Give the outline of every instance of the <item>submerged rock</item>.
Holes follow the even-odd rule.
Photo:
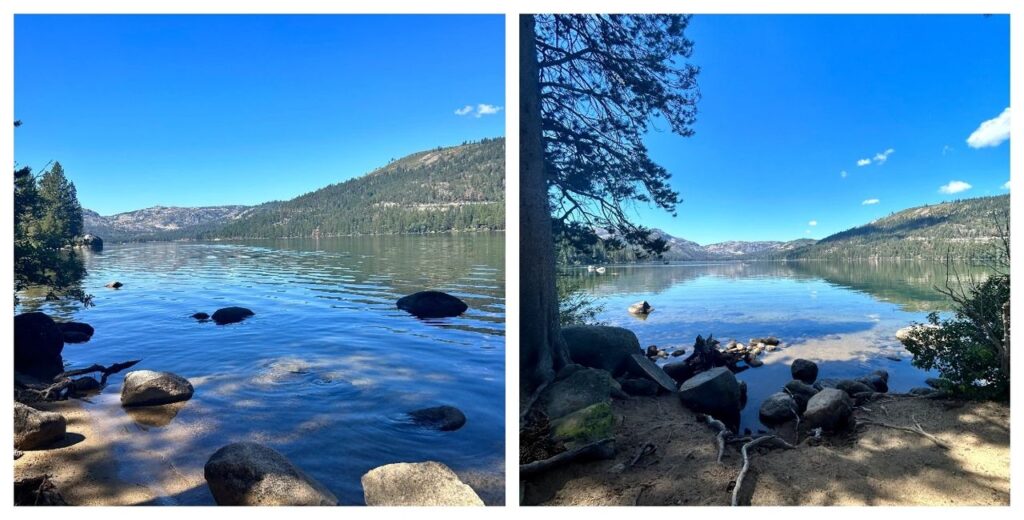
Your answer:
[[[57,327],[61,332],[65,343],[83,343],[90,340],[94,333],[94,328],[89,324],[78,322],[65,322],[63,323],[57,323]]]
[[[655,309],[646,301],[641,301],[630,305],[627,311],[633,314],[648,314]]]
[[[190,399],[194,392],[193,385],[186,379],[173,373],[145,370],[129,372],[125,375],[121,393],[121,402],[123,406],[142,406],[166,404]]]
[[[106,284],[105,287],[114,289],[118,289],[122,287],[123,287],[123,283],[122,283],[118,281],[113,281]]]
[[[868,386],[872,388],[876,392],[881,392],[883,393],[888,391],[887,379],[883,378],[877,374],[873,373],[863,377],[857,378],[856,381]]]
[[[400,298],[397,302],[397,308],[420,318],[439,318],[460,316],[468,309],[468,305],[460,299],[449,294],[439,291],[428,290],[419,292]]]
[[[42,411],[15,401],[14,406],[14,448],[20,450],[33,450],[45,447],[63,439],[66,433],[66,419],[59,413]]]
[[[459,429],[466,423],[466,418],[462,411],[457,408],[450,406],[445,405],[421,409],[407,413],[417,425],[441,431],[454,431]]]
[[[817,378],[818,370],[816,363],[805,359],[795,359],[791,366],[791,374],[793,378],[808,384],[813,384]]]
[[[737,412],[741,409],[740,386],[734,374],[727,367],[718,367],[700,373],[685,381],[679,388],[680,401],[691,410],[701,413],[706,413],[716,417],[728,416]]]
[[[631,356],[635,354],[644,355],[635,333],[625,328],[606,326],[570,326],[562,329],[562,333],[568,347],[569,355],[573,362],[588,367],[604,370],[617,377],[627,372],[633,363]]]
[[[363,487],[365,503],[369,506],[484,506],[483,502],[472,488],[462,482],[450,468],[438,462],[429,461],[420,463],[400,463],[390,464],[373,469],[362,476],[361,481]]]
[[[331,506],[339,504],[337,497],[321,484],[294,465],[280,453],[270,447],[250,442],[240,442],[222,447],[210,457],[204,468],[204,476],[217,505],[280,506]]]
[[[852,408],[853,404],[846,392],[835,388],[825,388],[814,395],[809,401],[804,416],[804,422],[808,428],[820,427],[826,430],[834,431],[845,427],[849,422],[852,416]]]
[[[61,355],[64,345],[64,338],[61,331],[53,320],[46,314],[39,312],[22,313],[14,317],[14,367],[15,371],[45,380],[50,380],[64,371],[63,361]]]
[[[214,312],[211,318],[216,324],[221,325],[230,324],[240,322],[249,317],[254,315],[255,313],[249,309],[242,307],[233,306],[231,307],[221,308]]]
[[[210,319],[210,315],[204,312],[198,312],[190,316],[194,319],[195,319],[199,321],[205,321]]]

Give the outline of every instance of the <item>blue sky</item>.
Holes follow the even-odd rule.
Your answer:
[[[288,198],[365,173],[403,155],[433,147],[504,135],[504,22],[502,16],[17,16],[15,20],[15,116],[25,124],[15,132],[16,161],[39,170],[50,160],[59,160],[76,185],[82,206],[106,214],[158,205],[190,206],[255,203]]]
[[[646,138],[653,158],[673,173],[673,184],[685,199],[675,220],[662,211],[638,207],[638,221],[703,244],[727,240],[786,240],[806,237],[820,238],[912,206],[961,198],[1008,193],[1003,186],[1009,179],[1009,146],[998,131],[1008,117],[990,124],[973,142],[981,148],[969,147],[967,140],[986,120],[997,119],[1009,105],[1009,18],[1005,16],[695,16],[687,34],[696,43],[692,61],[703,68],[698,80],[702,91],[695,137],[685,138],[669,133],[663,122]],[[863,158],[872,162],[858,167]]]

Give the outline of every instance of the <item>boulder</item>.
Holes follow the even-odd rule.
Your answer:
[[[66,420],[61,414],[39,410],[15,401],[14,406],[14,448],[18,450],[32,450],[42,448],[61,440],[65,437],[66,429]]]
[[[441,406],[427,408],[416,410],[408,413],[414,423],[424,427],[441,431],[454,431],[459,429],[466,423],[466,418],[462,411],[457,408],[450,406],[445,405]]]
[[[846,392],[833,388],[825,388],[814,395],[809,401],[804,416],[804,423],[809,428],[821,427],[825,430],[833,431],[845,427],[849,422],[852,416],[852,408],[853,404]]]
[[[230,324],[240,322],[249,317],[254,315],[254,312],[249,309],[242,307],[233,306],[231,307],[221,308],[214,312],[211,318],[216,324],[221,325]]]
[[[817,378],[818,370],[816,363],[805,359],[795,359],[791,366],[791,374],[793,378],[808,384],[813,384]]]
[[[740,408],[741,397],[740,392],[740,386],[734,374],[727,367],[718,367],[700,373],[685,381],[679,388],[679,394],[681,402],[693,411],[712,415],[716,417],[725,416],[736,413]]]
[[[739,380],[740,402],[740,409],[744,409],[748,401],[748,386],[746,381]]]
[[[61,331],[50,317],[40,312],[22,313],[14,317],[14,367],[15,371],[45,380],[51,380],[57,375],[65,371],[61,354],[64,346],[64,338]]]
[[[749,367],[755,368],[763,366],[763,362],[757,355],[752,353],[744,357],[744,360]]]
[[[766,346],[777,346],[780,344],[780,340],[774,337],[767,337],[763,338],[752,338],[748,343],[752,345],[762,344]]]
[[[768,426],[778,425],[795,419],[797,406],[793,398],[788,394],[784,392],[776,392],[763,401],[759,410],[759,418],[762,423]]]
[[[786,391],[792,396],[797,406],[798,412],[803,413],[806,409],[808,402],[819,390],[799,380],[792,380],[785,385]]]
[[[101,383],[93,377],[89,376],[84,376],[73,380],[73,387],[76,393],[87,393],[96,392],[101,389]]]
[[[555,440],[564,443],[565,447],[570,450],[574,448],[612,437],[612,429],[614,425],[614,418],[612,414],[611,407],[608,402],[601,402],[576,411],[551,422],[551,437]]]
[[[621,386],[605,371],[597,369],[583,367],[570,369],[571,365],[558,374],[557,379],[543,391],[538,399],[538,403],[551,421],[592,405],[609,401],[612,395],[616,390],[621,391]]]
[[[878,392],[887,392],[888,388],[887,381],[877,374],[873,373],[863,377],[857,378],[856,381],[864,384],[872,388],[873,391]]]
[[[61,332],[65,343],[83,343],[89,341],[94,334],[94,330],[92,326],[88,324],[79,322],[65,322],[56,324],[58,328]]]
[[[678,357],[684,355],[685,355],[686,351],[685,348],[681,348],[672,352],[671,355],[673,357]]]
[[[659,385],[653,381],[648,379],[634,378],[628,378],[620,381],[623,391],[632,396],[656,396],[659,390]]]
[[[303,506],[338,505],[338,500],[335,495],[272,448],[251,442],[228,444],[215,452],[205,464],[204,476],[217,505],[278,506]]]
[[[627,372],[632,364],[631,354],[643,354],[638,340],[634,333],[624,328],[605,326],[570,326],[562,329],[563,336],[567,344],[570,357],[574,363],[593,368],[604,370],[617,377]]]
[[[123,287],[123,283],[122,283],[118,281],[113,281],[106,284],[105,287],[114,289],[118,289],[122,287]]]
[[[871,393],[875,392],[875,389],[859,381],[847,379],[845,379],[838,382],[834,387],[845,392],[851,397],[861,393]]]
[[[172,373],[143,370],[129,372],[125,375],[121,393],[121,400],[122,406],[137,406],[158,405],[188,400],[192,397],[194,390],[190,382],[184,378]]]
[[[878,376],[887,384],[889,380],[889,375],[887,371],[883,369],[879,369],[872,372],[870,375],[876,375]]]
[[[628,311],[633,314],[648,314],[655,309],[646,301],[641,301],[633,304],[629,306]]]
[[[418,292],[404,297],[397,301],[397,308],[420,318],[439,318],[459,316],[468,309],[468,305],[460,299],[456,297],[443,292],[430,290]]]
[[[201,321],[205,321],[210,319],[210,315],[204,312],[198,312],[190,316],[193,317],[191,318]]]
[[[366,505],[371,506],[484,506],[483,502],[472,488],[462,482],[450,468],[438,462],[430,461],[419,463],[400,463],[390,464],[373,469],[362,476],[361,480]]]

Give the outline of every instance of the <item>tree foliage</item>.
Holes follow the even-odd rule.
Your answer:
[[[690,137],[696,116],[696,104],[700,96],[696,79],[700,69],[684,60],[692,55],[693,43],[683,34],[691,18],[683,15],[562,15],[536,15],[536,42],[545,172],[550,189],[550,203],[556,239],[585,250],[605,241],[605,247],[618,248],[625,243],[639,246],[643,251],[655,254],[665,251],[665,240],[652,236],[649,229],[630,220],[629,210],[636,204],[651,204],[673,214],[681,199],[669,184],[670,173],[652,160],[642,140],[654,118],[661,118],[674,133]],[[620,239],[602,241],[595,235],[595,227],[607,230]]]
[[[18,292],[31,287],[43,289],[48,300],[67,298],[79,301],[88,306],[92,298],[82,290],[80,283],[85,274],[85,268],[73,248],[74,240],[81,232],[83,226],[82,212],[73,183],[66,178],[60,163],[55,163],[37,179],[29,167],[15,168],[14,175],[14,248],[15,302]]]

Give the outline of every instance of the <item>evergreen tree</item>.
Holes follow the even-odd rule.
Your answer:
[[[79,237],[83,234],[83,219],[82,210],[77,198],[75,185],[66,178],[62,166],[59,162],[55,162],[52,167],[40,177],[38,191],[42,209],[40,223],[46,236],[59,242],[50,245],[61,247],[68,237],[74,238]]]

